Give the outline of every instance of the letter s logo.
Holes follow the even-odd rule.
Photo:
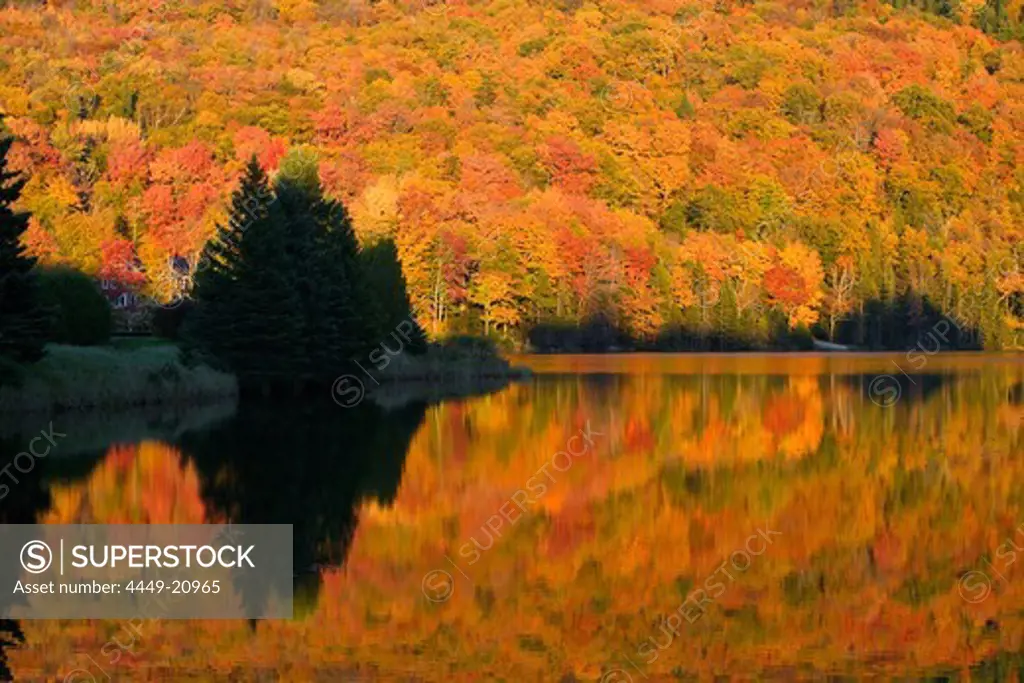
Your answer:
[[[37,540],[26,543],[23,547],[20,554],[21,564],[26,571],[33,574],[39,574],[46,571],[52,563],[52,551],[46,543]]]

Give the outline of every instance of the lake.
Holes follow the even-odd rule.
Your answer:
[[[723,676],[793,680],[870,675],[1010,680],[1024,665],[1024,575],[1016,561],[1024,545],[1024,357],[986,354],[631,355],[514,358],[534,370],[532,377],[484,396],[342,408],[325,398],[322,404],[205,409],[189,415],[145,414],[98,426],[56,416],[52,425],[67,437],[0,505],[4,521],[59,523],[293,523],[296,615],[293,621],[35,621],[21,624],[26,644],[6,651],[16,680],[351,680],[662,681]],[[14,454],[22,436],[8,431],[2,455]]]

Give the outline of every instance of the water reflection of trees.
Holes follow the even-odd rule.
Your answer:
[[[582,666],[602,664],[604,654],[650,636],[652,619],[677,606],[688,587],[700,584],[760,524],[783,530],[785,539],[735,583],[700,624],[661,655],[656,672],[775,671],[769,663],[824,671],[846,661],[855,676],[876,656],[887,671],[941,672],[952,655],[985,678],[1020,667],[1020,660],[996,652],[1021,634],[1019,578],[979,607],[965,603],[957,592],[957,575],[1012,534],[1022,518],[1021,369],[1003,367],[998,371],[915,376],[895,406],[878,406],[867,391],[874,374],[844,373],[541,376],[497,394],[395,413],[253,406],[231,421],[181,439],[176,498],[200,501],[206,520],[295,524],[295,568],[347,563],[347,570],[303,573],[294,586],[299,615],[322,605],[309,623],[259,630],[251,642],[270,653],[262,664],[287,666],[301,660],[317,672],[335,664],[342,650],[347,662],[375,662],[384,671],[416,671],[427,660],[506,676],[492,655],[514,632],[530,647],[510,653],[521,679],[551,673],[528,653],[542,648],[565,653],[575,674],[590,677]],[[417,601],[424,573],[445,565],[444,551],[461,562],[457,549],[587,421],[601,434],[595,448],[565,473],[469,572],[475,585],[441,606]],[[232,632],[232,625],[163,625],[168,651],[187,651],[194,644]],[[315,626],[317,636],[308,651],[292,656],[280,646]],[[200,670],[208,660],[186,653],[176,664],[182,673]],[[112,450],[107,467],[90,475],[114,487]],[[76,509],[56,486],[53,509]],[[446,649],[436,636],[443,631],[460,646]],[[39,641],[42,627],[32,623],[28,636]],[[96,489],[96,499],[119,500]],[[411,660],[409,646],[424,653]],[[572,631],[560,615],[572,615]]]
[[[356,524],[359,502],[370,497],[387,504],[395,497],[410,441],[424,419],[425,405],[415,404],[387,412],[369,404],[350,410],[312,405],[284,409],[276,404],[245,405],[236,416],[204,431],[190,433],[181,439],[181,448],[196,463],[202,483],[202,495],[209,517],[241,524],[293,524],[294,568],[299,574],[295,588],[299,613],[313,608],[319,589],[319,568],[344,564]]]
[[[484,623],[452,638],[475,645],[452,653],[429,647],[424,655],[464,667],[481,662],[507,633],[527,633],[539,651],[564,642],[568,634],[557,614],[592,626],[569,655],[601,663],[601,653],[637,643],[658,628],[651,625],[681,603],[680,587],[699,586],[760,524],[784,531],[786,540],[765,561],[752,567],[700,624],[660,656],[656,673],[752,672],[774,660],[825,671],[841,662],[860,667],[877,655],[890,671],[931,672],[953,657],[983,673],[1021,666],[1019,660],[995,653],[1020,639],[1022,582],[1018,577],[981,607],[965,602],[956,589],[960,574],[993,558],[997,544],[1024,534],[1015,530],[1024,515],[1019,481],[1024,472],[1020,366],[1004,365],[992,371],[936,373],[903,378],[901,398],[890,407],[876,404],[867,390],[875,375],[860,372],[772,374],[606,374],[543,376],[490,398],[431,408],[425,430],[414,442],[396,511],[374,526],[361,525],[359,535],[409,538],[418,575],[395,579],[407,584],[446,560],[437,547],[453,556],[510,494],[528,481],[587,419],[602,433],[596,455],[582,458],[554,482],[515,530],[505,530],[498,546],[469,569],[476,592],[497,595]],[[481,609],[471,592],[457,590],[442,612],[445,623],[476,623]],[[379,587],[376,573],[368,573],[362,584],[346,583],[345,594],[371,595],[342,616],[348,621],[373,608],[372,589],[396,591],[401,585]],[[439,626],[433,612],[402,626],[412,642],[426,642]],[[368,566],[394,566],[390,554],[359,558]]]
[[[40,513],[49,507],[50,496],[42,482],[44,473],[48,466],[48,461],[37,458],[31,476],[19,475],[17,484],[12,484],[11,480],[5,480],[5,484],[10,485],[10,489],[0,504],[0,524],[33,524]],[[16,620],[0,619],[0,680],[8,680],[12,678],[12,673],[8,667],[8,649],[21,643],[24,639],[20,624]],[[23,440],[14,437],[0,438],[0,454],[12,454],[21,452]],[[0,574],[17,571],[16,565],[10,565],[5,568],[0,568]],[[3,575],[5,586],[9,583]]]
[[[396,496],[409,443],[423,420],[426,405],[419,403],[386,412],[370,404],[349,410],[316,406],[244,405],[238,413],[213,425],[182,435],[174,446],[154,441],[111,447],[95,462],[83,457],[62,462],[37,461],[37,471],[13,488],[0,507],[0,523],[280,523],[293,525],[296,617],[314,611],[321,588],[320,567],[341,565],[346,559],[361,502],[369,498],[388,505]],[[9,680],[6,651],[24,641],[21,627],[15,620],[0,620],[0,680]],[[243,588],[243,600],[255,609],[266,596],[267,586],[248,585]],[[15,443],[5,443],[1,453],[17,452]]]
[[[8,680],[12,678],[12,673],[9,668],[6,650],[23,642],[24,636],[17,621],[6,619],[0,619],[0,680]]]

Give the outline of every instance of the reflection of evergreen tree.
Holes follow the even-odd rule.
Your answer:
[[[422,403],[387,413],[369,404],[351,410],[327,409],[320,406],[299,406],[285,409],[279,404],[244,404],[237,416],[207,431],[185,436],[180,447],[195,460],[203,478],[203,496],[210,512],[219,512],[236,524],[293,524],[294,542],[293,566],[299,574],[321,565],[341,565],[345,559],[357,521],[355,508],[363,498],[372,497],[387,502],[395,497],[407,449],[426,412]],[[265,599],[269,586],[249,586],[243,588],[244,601],[254,605]],[[315,598],[318,590],[303,583],[297,594]]]
[[[0,524],[35,524],[40,512],[50,507],[50,496],[42,484],[42,473],[48,461],[37,459],[32,472],[18,476],[19,483],[7,482],[10,488],[0,505]],[[8,619],[0,619],[0,680],[12,680],[13,674],[8,667],[7,649],[24,642],[24,636],[17,621]],[[5,563],[0,566],[0,578],[5,586],[13,583],[20,571],[20,565]],[[0,438],[0,453],[17,453],[21,444],[20,438]],[[8,572],[16,576],[7,576]]]
[[[1014,673],[1018,674],[1016,680],[1024,680],[1024,653],[1020,652],[1011,653],[1003,651],[970,667],[972,680],[987,681],[1004,681],[1014,680]],[[985,625],[986,630],[991,631],[999,626],[990,620]],[[955,672],[943,672],[952,675]]]
[[[8,667],[8,661],[5,649],[24,642],[24,637],[17,621],[6,619],[0,619],[0,680],[9,680],[13,678],[13,674]]]

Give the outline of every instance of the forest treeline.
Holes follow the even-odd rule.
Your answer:
[[[290,149],[315,154],[324,198],[347,205],[359,244],[393,240],[419,324],[433,337],[474,333],[555,348],[632,344],[687,348],[805,345],[811,336],[870,347],[910,346],[943,315],[957,324],[951,347],[1020,348],[1024,320],[1024,70],[1019,1],[853,2],[667,0],[655,3],[515,2],[344,3],[285,0],[209,4],[172,0],[162,3],[15,4],[0,12],[0,108],[15,139],[10,165],[28,178],[19,206],[33,216],[23,239],[32,256],[135,286],[159,301],[181,295],[181,269],[197,271],[204,246],[229,219],[232,198],[253,155],[272,180]]]
[[[323,196],[316,159],[295,149],[282,160],[273,186],[254,155],[233,195],[230,214],[205,245],[190,296],[163,315],[161,326],[187,350],[190,366],[200,362],[231,372],[246,389],[301,391],[308,387],[329,384],[355,360],[398,329],[404,338],[399,349],[417,354],[427,351],[426,336],[413,320],[405,284],[393,242],[386,238],[359,245],[344,205]],[[12,139],[0,138],[0,302],[0,382],[23,383],[26,369],[44,357],[46,343],[60,341],[68,320],[65,309],[86,306],[87,300],[56,301],[48,297],[48,286],[65,275],[38,268],[36,259],[27,253],[22,238],[30,222],[29,215],[14,208],[26,181],[7,167]],[[85,275],[72,271],[81,280],[71,290],[84,288],[109,317],[109,306]],[[93,314],[72,313],[72,322],[88,325]],[[104,338],[77,342],[85,345],[105,342]]]

